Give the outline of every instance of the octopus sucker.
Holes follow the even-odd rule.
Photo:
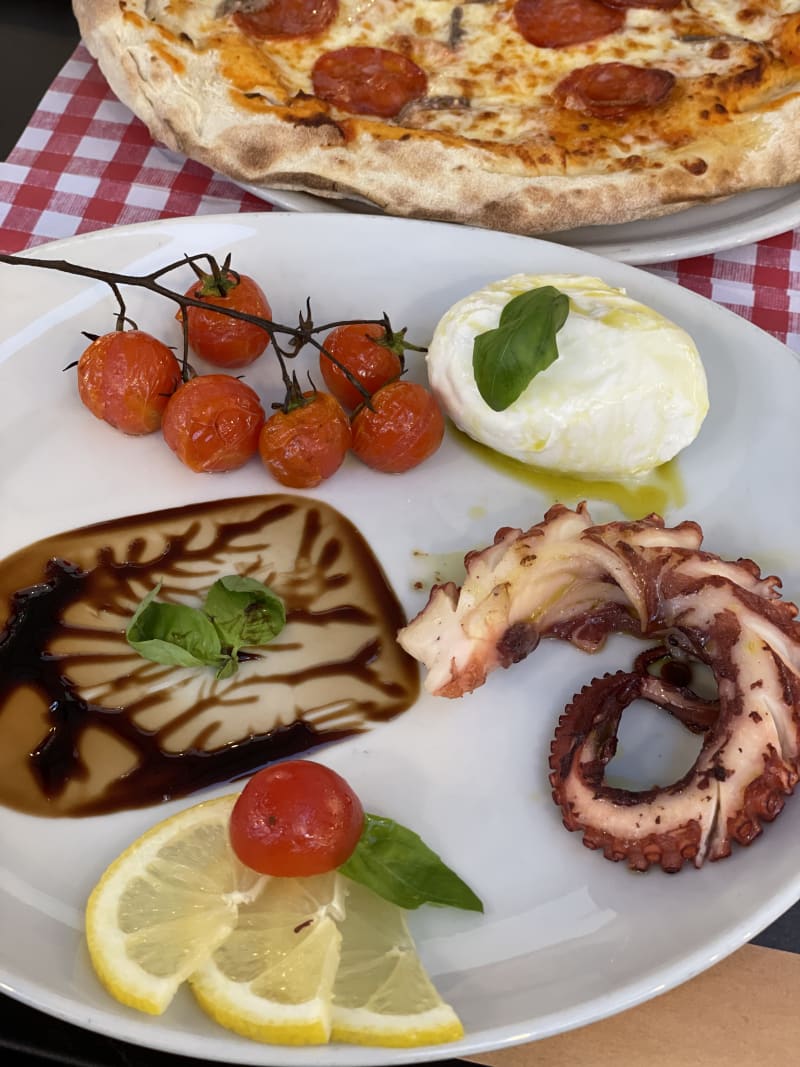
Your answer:
[[[452,699],[474,690],[498,667],[508,668],[526,658],[546,638],[564,639],[587,653],[598,651],[613,632],[659,641],[661,647],[642,653],[633,670],[597,678],[576,695],[559,719],[550,755],[550,782],[566,828],[582,833],[585,845],[640,871],[656,865],[669,872],[729,856],[734,842],[748,846],[780,812],[800,777],[800,627],[795,604],[781,599],[779,578],[763,575],[751,559],[728,561],[702,549],[702,529],[689,521],[670,528],[656,514],[637,521],[594,525],[584,503],[574,510],[557,504],[530,530],[501,528],[488,548],[466,554],[464,583],[433,586],[426,608],[397,635],[401,646],[427,667],[426,690]],[[621,713],[636,699],[649,700],[704,737],[694,766],[676,783],[635,791],[610,787],[603,777],[615,750]],[[716,683],[717,699],[709,699],[649,668],[665,656],[675,665],[706,664]]]

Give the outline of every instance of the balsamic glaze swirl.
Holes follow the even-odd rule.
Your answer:
[[[99,524],[41,540],[0,562],[0,595],[9,598],[10,610],[0,641],[0,803],[39,815],[90,815],[153,804],[249,774],[267,763],[359,732],[406,709],[417,698],[417,666],[395,643],[395,633],[405,622],[401,608],[369,546],[351,523],[326,503],[280,494],[178,508]],[[260,578],[285,600],[288,625],[269,646],[247,653],[233,678],[218,681],[210,671],[166,667],[140,659],[126,643],[123,631],[141,597],[161,580],[161,599],[198,600],[218,576],[236,572]]]

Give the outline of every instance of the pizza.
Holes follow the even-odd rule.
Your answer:
[[[429,0],[73,0],[83,38],[113,89],[163,144],[246,184],[364,200],[392,214],[459,222],[529,234],[654,217],[749,189],[784,185],[800,179],[800,0]]]

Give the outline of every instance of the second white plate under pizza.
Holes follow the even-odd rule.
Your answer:
[[[756,190],[659,218],[615,225],[585,227],[544,235],[544,239],[634,265],[652,264],[676,259],[709,254],[752,243],[787,231],[800,224],[800,185],[795,184],[782,188]],[[379,210],[366,202],[344,199],[325,198],[302,192],[243,185],[252,194],[288,211],[381,214]]]

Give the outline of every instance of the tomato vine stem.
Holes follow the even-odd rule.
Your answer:
[[[133,324],[127,315],[121,287],[144,289],[176,303],[180,309],[183,338],[183,352],[182,365],[184,378],[189,374],[187,308],[194,307],[209,309],[207,302],[172,289],[161,283],[161,278],[179,268],[190,267],[196,274],[199,263],[206,263],[215,277],[220,270],[215,257],[208,252],[189,255],[145,274],[135,275],[90,267],[65,260],[51,260],[0,252],[0,263],[51,270],[102,282],[109,286],[118,303],[116,329],[123,329],[126,323]],[[335,326],[364,323],[382,326],[389,335],[394,335],[387,313],[376,319],[347,320],[315,326],[311,316],[310,299],[306,299],[306,313],[300,312],[298,325],[294,327],[232,308],[214,305],[214,312],[259,326],[268,333],[280,366],[283,381],[288,393],[293,385],[285,360],[294,359],[305,345],[310,345],[337,367],[369,404],[369,393],[347,367],[334,357],[314,335],[328,331]],[[279,337],[289,338],[285,348],[280,342]],[[408,343],[407,348],[425,351]]]

